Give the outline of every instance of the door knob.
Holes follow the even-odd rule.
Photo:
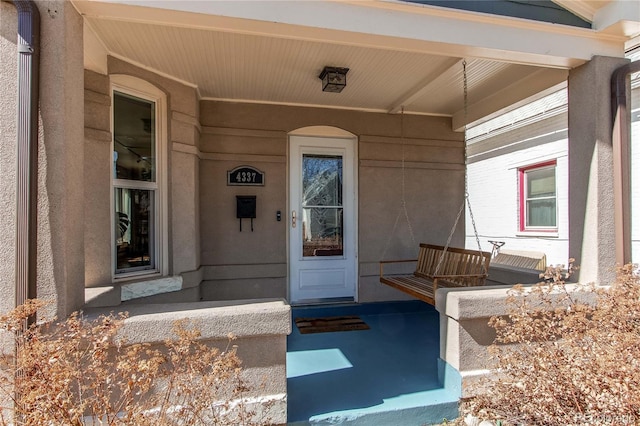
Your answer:
[[[292,227],[295,228],[296,226],[296,212],[294,209],[292,212]]]

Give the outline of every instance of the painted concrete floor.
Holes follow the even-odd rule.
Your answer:
[[[292,425],[398,425],[409,426],[441,423],[444,418],[452,419],[457,416],[457,395],[444,389],[438,381],[439,329],[438,314],[432,306],[418,301],[377,304],[341,305],[326,307],[293,307],[292,317],[321,317],[345,315],[358,315],[370,326],[370,330],[323,333],[301,335],[294,323],[287,344],[288,420]]]

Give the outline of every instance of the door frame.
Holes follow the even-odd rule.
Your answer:
[[[286,182],[287,212],[285,216],[287,221],[286,231],[287,269],[286,289],[287,301],[291,303],[291,232],[291,214],[292,210],[291,197],[291,161],[292,138],[300,136],[305,137],[321,139],[344,139],[350,141],[353,151],[353,162],[352,166],[353,174],[353,208],[354,246],[354,302],[358,302],[359,298],[359,198],[358,190],[359,186],[358,176],[359,172],[358,164],[359,164],[358,140],[357,136],[340,128],[328,126],[311,126],[295,130],[288,133],[287,140]]]

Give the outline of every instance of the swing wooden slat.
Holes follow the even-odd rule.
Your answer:
[[[491,253],[464,249],[440,246],[421,243],[418,259],[380,261],[380,282],[400,290],[435,306],[435,293],[438,287],[459,287],[480,286],[484,285],[491,258]],[[410,275],[401,275],[385,274],[384,269],[385,265],[416,262],[416,270]]]

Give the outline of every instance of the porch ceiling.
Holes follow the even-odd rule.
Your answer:
[[[411,5],[396,1],[311,1],[211,2],[121,1],[74,1],[75,6],[85,18],[85,64],[87,68],[106,73],[106,55],[115,56],[194,86],[203,99],[329,107],[394,113],[403,108],[408,113],[451,116],[456,129],[464,125],[462,59],[467,60],[469,103],[467,122],[475,121],[565,81],[568,69],[584,62],[594,54],[622,56],[625,34],[601,34],[595,31],[434,7]],[[325,65],[348,67],[347,86],[341,94],[322,92],[318,76]],[[609,3],[588,1],[584,7],[595,8]]]

